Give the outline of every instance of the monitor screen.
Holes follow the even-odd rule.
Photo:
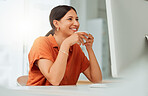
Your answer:
[[[111,64],[112,76],[115,77],[120,77],[120,73],[122,73],[122,71],[129,67],[129,65],[136,61],[137,60],[141,57],[145,55],[148,50],[148,49],[145,37],[148,33],[148,11],[147,13],[148,5],[148,1],[142,0],[106,0],[107,16],[108,21],[109,37],[110,48],[111,60]]]

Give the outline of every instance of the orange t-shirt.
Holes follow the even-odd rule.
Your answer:
[[[52,61],[53,62],[55,61],[59,51],[59,48],[56,41],[52,35],[47,36],[49,37],[40,37],[35,40],[33,45],[30,51],[28,56],[29,60],[29,69],[30,67],[29,74],[27,84],[29,86],[33,86],[52,85],[45,77],[40,71],[38,67],[36,66],[35,62],[40,59],[47,59]],[[66,70],[63,78],[61,82],[60,81],[60,85],[76,85],[78,79],[81,72],[84,72],[88,67],[90,63],[89,62],[87,58],[84,54],[79,45],[78,44],[74,44],[74,45],[70,47],[69,52],[69,54],[67,62]]]

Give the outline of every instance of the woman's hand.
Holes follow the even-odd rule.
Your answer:
[[[86,42],[88,41],[88,44],[86,43],[88,47],[89,46],[89,43],[90,41],[89,42],[87,37],[92,37],[88,35],[87,33],[84,32],[77,32],[72,34],[72,35],[67,38],[64,41],[67,42],[71,46],[74,45],[76,43],[80,45],[82,44],[82,45],[85,45],[84,41],[83,40],[85,40]],[[86,36],[88,36],[86,37]]]
[[[88,36],[86,43],[83,45],[85,45],[87,50],[91,49],[94,41],[94,37],[90,34],[88,34],[87,38]]]

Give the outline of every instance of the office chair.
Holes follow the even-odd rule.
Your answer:
[[[17,85],[20,86],[26,86],[27,81],[28,79],[28,75],[23,75],[25,76],[21,76],[17,78]]]

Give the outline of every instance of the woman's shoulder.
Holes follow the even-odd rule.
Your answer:
[[[44,42],[49,43],[48,37],[44,36],[41,36],[37,37],[34,41],[34,43],[46,43]]]
[[[49,38],[45,36],[40,36],[36,38],[33,43],[33,46],[50,46],[51,44],[49,43],[51,43],[49,39],[48,41]]]

